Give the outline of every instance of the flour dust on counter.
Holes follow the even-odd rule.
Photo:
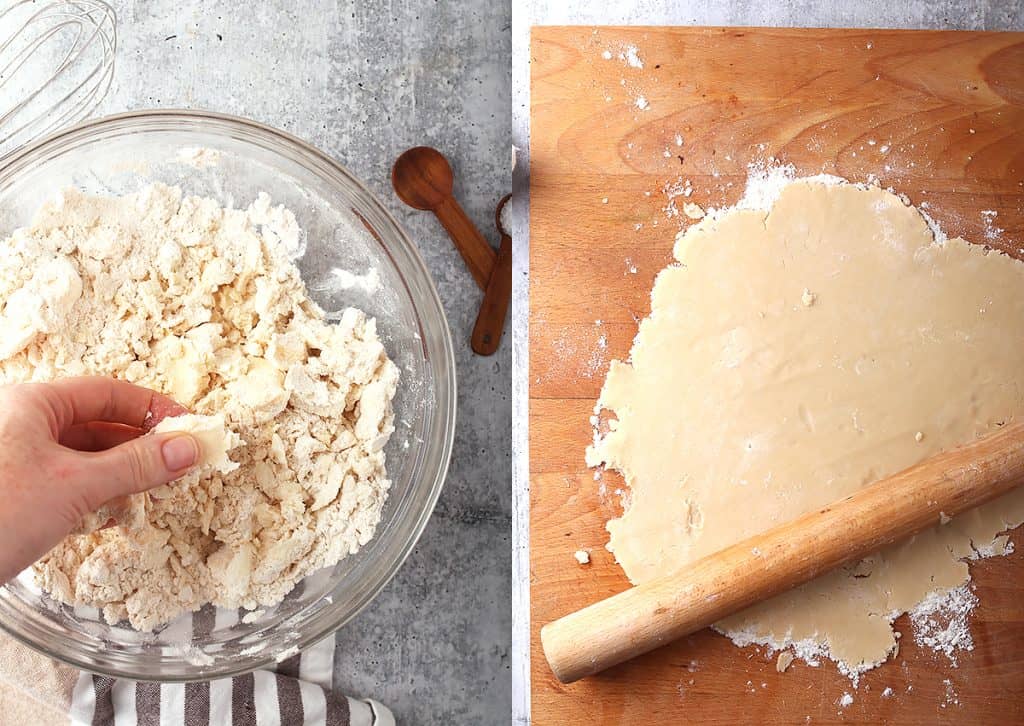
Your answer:
[[[124,197],[98,197],[69,189],[39,210],[30,226],[16,230],[3,243],[7,251],[0,264],[0,383],[43,381],[65,376],[100,375],[124,379],[170,396],[195,414],[157,423],[156,430],[190,431],[203,446],[203,464],[177,481],[110,505],[119,526],[102,528],[108,517],[94,516],[35,565],[37,583],[60,602],[98,607],[108,622],[126,621],[146,631],[209,602],[227,608],[260,609],[277,604],[306,575],[356,552],[374,536],[389,489],[383,449],[394,428],[391,403],[400,376],[378,337],[375,321],[354,308],[343,311],[334,325],[309,297],[293,260],[302,253],[302,235],[293,213],[261,194],[245,209],[224,208],[214,199],[184,196],[179,188],[156,184]],[[187,158],[209,160],[199,151]]]
[[[939,233],[907,199],[871,184],[853,184],[832,175],[796,178],[792,167],[752,166],[746,192],[734,208],[705,210],[705,216],[677,235],[673,263],[658,275],[651,296],[651,312],[640,324],[628,361],[612,361],[597,405],[602,409],[586,464],[619,470],[629,486],[622,516],[608,521],[609,548],[633,584],[639,584],[832,502],[939,452],[980,436],[1024,416],[1024,264],[1000,252]],[[968,616],[978,600],[970,588],[969,560],[1009,553],[1013,548],[1004,532],[1024,522],[1024,492],[1017,491],[957,517],[942,516],[930,530],[723,620],[714,627],[740,645],[758,643],[780,652],[776,669],[783,673],[797,656],[813,665],[826,656],[853,679],[899,652],[893,620],[909,611],[916,641],[955,660],[957,651],[972,648]]]

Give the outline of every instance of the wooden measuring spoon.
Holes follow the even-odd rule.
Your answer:
[[[491,355],[496,351],[500,343],[511,295],[512,281],[512,239],[503,226],[501,218],[502,210],[512,195],[506,195],[498,204],[495,214],[496,226],[501,236],[500,245],[496,260],[471,337],[471,347],[478,355]]]
[[[438,151],[430,147],[421,146],[408,149],[396,161],[392,170],[392,183],[396,193],[402,201],[413,208],[433,212],[451,237],[480,289],[486,291],[498,255],[467,216],[453,196],[453,172],[446,158]]]

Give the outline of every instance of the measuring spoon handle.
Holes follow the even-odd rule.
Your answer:
[[[433,211],[451,237],[480,289],[486,291],[497,257],[495,251],[467,216],[454,197],[448,195]]]
[[[503,233],[496,261],[471,337],[471,347],[477,354],[486,356],[495,353],[500,343],[511,295],[512,281],[512,237]]]

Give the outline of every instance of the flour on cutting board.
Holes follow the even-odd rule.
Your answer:
[[[995,225],[995,220],[998,215],[997,210],[984,210],[980,213],[982,218],[984,228],[983,233],[987,241],[994,241],[1000,238],[1004,230]]]
[[[600,53],[600,57],[605,61],[617,61],[624,66],[623,71],[627,74],[619,78],[618,85],[626,91],[631,107],[641,111],[647,111],[651,106],[648,91],[635,81],[638,72],[644,70],[644,64],[640,50],[635,44],[616,42],[606,46]],[[604,97],[605,102],[612,102],[614,97],[605,92]]]
[[[632,68],[641,69],[645,66],[639,54],[637,46],[631,44],[625,45],[620,44],[613,48],[609,47],[604,50],[601,55],[604,60],[610,60],[617,59]]]
[[[576,361],[576,375],[582,378],[592,378],[603,370],[606,366],[606,353],[608,345],[607,335],[602,329],[602,320],[597,320],[594,324],[593,339],[590,332],[584,333],[574,328],[563,328],[551,343],[555,358],[559,363]],[[542,379],[538,376],[538,382]],[[588,343],[588,339],[593,341]]]
[[[682,177],[678,177],[675,181],[667,182],[662,188],[662,192],[668,203],[662,208],[667,218],[671,219],[679,216],[680,212],[677,201],[680,197],[686,199],[692,195],[693,189],[691,181]]]
[[[958,651],[971,651],[974,647],[968,621],[970,614],[978,603],[978,599],[968,584],[943,592],[932,592],[909,613],[914,632],[916,642],[930,649],[944,654],[954,666],[958,665],[957,656]]]
[[[941,708],[946,708],[952,705],[956,707],[960,705],[958,694],[951,680],[947,678],[943,680],[944,692],[944,701],[940,705]]]

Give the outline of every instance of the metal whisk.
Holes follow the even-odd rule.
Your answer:
[[[0,12],[0,153],[82,119],[95,109],[107,93],[113,79],[116,44],[116,17],[112,7],[102,0],[18,0]]]

